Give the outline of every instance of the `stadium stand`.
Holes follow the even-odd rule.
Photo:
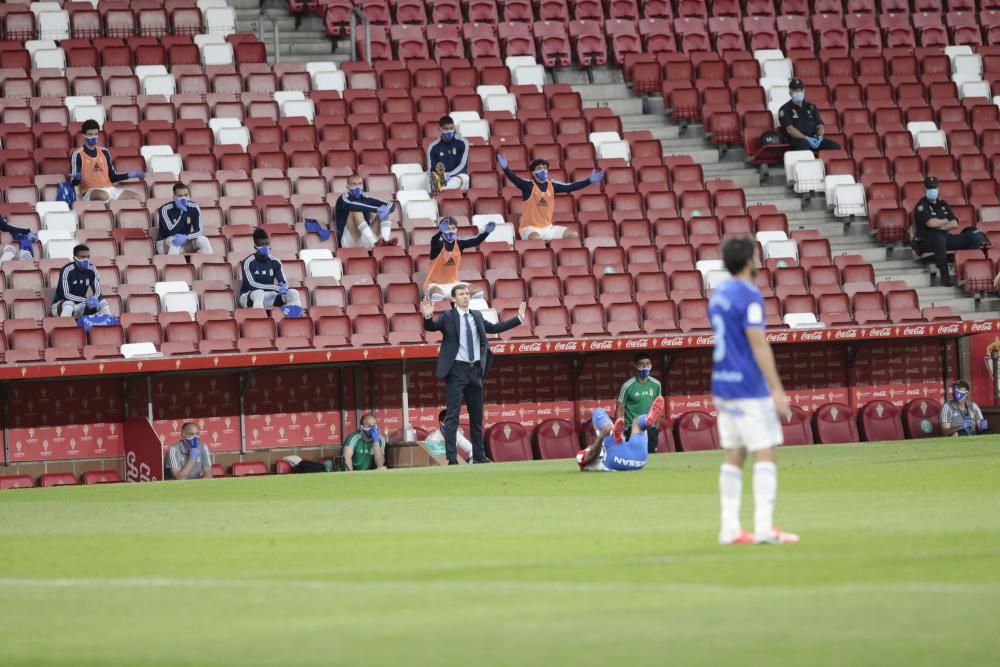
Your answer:
[[[937,8],[936,13],[889,11],[883,3],[814,3],[471,0],[370,0],[360,3],[372,24],[371,63],[347,55],[364,40],[349,33],[351,2],[288,0],[286,18],[272,8],[265,26],[280,33],[282,53],[247,30],[261,4],[204,0],[147,0],[141,3],[7,3],[0,15],[0,193],[0,215],[38,233],[33,260],[6,260],[0,267],[0,356],[6,365],[122,358],[122,345],[147,343],[168,356],[414,345],[437,342],[422,331],[416,304],[438,215],[451,215],[463,236],[500,222],[487,244],[463,256],[462,278],[482,290],[498,318],[529,300],[530,323],[501,337],[506,342],[707,332],[706,299],[720,279],[720,240],[735,233],[755,235],[763,262],[756,281],[765,295],[769,327],[920,324],[995,317],[994,281],[1000,256],[995,248],[954,253],[961,292],[941,287],[906,251],[925,173],[936,174],[962,225],[976,223],[991,240],[1000,235],[1000,193],[996,185],[1000,123],[994,89],[1000,79],[1000,20],[994,7]],[[581,236],[547,243],[515,240],[514,229],[523,202],[494,166],[499,151],[521,172],[533,158],[546,158],[556,179],[574,180],[605,169],[602,185],[556,199],[555,221]],[[392,213],[394,245],[368,251],[340,248],[304,228],[305,218],[331,224],[331,207],[356,170],[373,196],[411,202]],[[145,179],[122,184],[142,201],[55,203],[83,119],[102,121],[101,143],[112,150],[118,171],[146,171]],[[75,242],[88,243],[117,326],[82,330],[46,312],[59,272]],[[263,227],[307,313],[303,319],[235,307],[242,259],[251,252],[253,228]],[[841,150],[795,155],[758,142],[774,125],[792,76],[802,79]],[[154,253],[155,215],[178,178],[189,184],[214,254],[167,257]],[[470,142],[469,192],[427,193],[424,159],[445,112]],[[857,441],[856,411],[865,435],[897,436],[877,424],[879,405],[860,402],[814,411],[816,442]],[[537,425],[534,454],[527,431],[512,442],[490,430],[490,451],[518,459],[565,457],[570,448],[553,421]],[[686,412],[661,431],[660,450],[716,448],[708,413]],[[812,442],[807,413],[797,413],[785,428],[789,442]],[[911,438],[926,432],[912,400],[900,423]],[[260,468],[241,463],[234,476]]]

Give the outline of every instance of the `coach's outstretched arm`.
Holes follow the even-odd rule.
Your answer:
[[[791,413],[789,400],[784,390],[776,365],[772,349],[766,338],[766,334],[764,328],[747,327],[745,332],[756,362],[762,373],[770,391],[777,411],[780,416],[787,419]]]
[[[517,316],[508,320],[494,324],[489,321],[484,319],[484,328],[487,334],[498,334],[512,329],[524,323],[526,315],[526,302],[522,302],[519,307]]]
[[[436,320],[433,316],[434,314],[434,305],[430,298],[425,296],[421,303],[421,309],[424,317],[423,322],[425,331],[443,331],[440,315]]]

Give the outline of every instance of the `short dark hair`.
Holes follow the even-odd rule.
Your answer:
[[[181,432],[182,434],[186,431],[189,426],[193,426],[198,427],[197,423],[192,421],[189,421],[184,423],[181,427]],[[200,432],[200,428],[199,426],[199,430]]]
[[[447,416],[447,409],[446,409],[439,411],[439,422],[443,423],[445,420]]]
[[[633,363],[638,363],[643,360],[648,360],[652,361],[650,354],[646,352],[639,352],[634,356]]]
[[[100,131],[101,128],[99,123],[93,119],[89,119],[84,121],[81,128],[81,132],[85,134],[87,132],[91,130],[95,130]]]
[[[469,286],[464,283],[458,283],[452,287],[451,294],[452,298],[456,297],[457,292],[461,290],[469,290]]]
[[[182,189],[186,189],[190,190],[189,186],[183,182],[179,181],[174,184],[173,189],[173,193],[176,194],[178,190]]]
[[[253,239],[255,243],[263,244],[269,241],[269,236],[266,230],[260,228],[256,228],[253,233]]]
[[[369,417],[377,422],[377,420],[374,414],[369,412],[362,415],[359,420],[359,426],[363,428],[365,420]]]
[[[439,127],[446,125],[455,125],[455,121],[453,119],[450,115],[445,115],[440,118],[439,123]]]
[[[73,256],[76,257],[80,252],[85,251],[89,251],[90,250],[88,246],[84,244],[79,244],[73,247]]]
[[[549,163],[545,160],[540,158],[531,161],[529,165],[529,171],[533,172],[537,169],[542,166],[548,167]]]
[[[723,262],[726,269],[730,274],[735,275],[739,273],[745,269],[748,263],[753,261],[755,250],[755,243],[751,237],[744,236],[725,239],[721,249]]]
[[[970,387],[969,383],[963,379],[959,379],[953,384],[953,388],[961,388],[965,391],[969,391]]]

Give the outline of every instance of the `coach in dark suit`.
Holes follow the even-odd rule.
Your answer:
[[[446,395],[447,413],[444,432],[446,454],[449,464],[457,464],[456,439],[461,404],[464,397],[469,415],[474,463],[489,463],[485,451],[483,433],[483,378],[492,366],[492,354],[486,338],[486,334],[497,334],[518,327],[525,319],[526,304],[522,302],[516,317],[497,324],[486,321],[480,312],[469,310],[470,294],[468,285],[458,284],[451,291],[454,307],[434,319],[434,306],[428,298],[422,304],[425,331],[442,331],[443,337],[435,375],[446,379]]]

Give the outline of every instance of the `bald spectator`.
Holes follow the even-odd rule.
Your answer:
[[[170,447],[166,455],[165,468],[167,479],[179,480],[204,479],[212,478],[212,462],[207,445],[201,442],[200,435],[200,430],[197,424],[193,422],[187,422],[182,427],[182,439]]]

